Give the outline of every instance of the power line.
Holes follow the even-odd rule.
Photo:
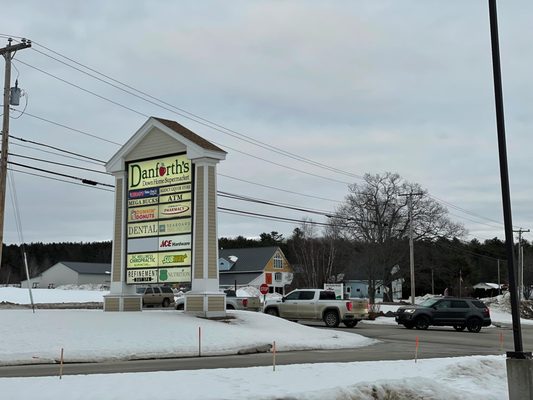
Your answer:
[[[446,205],[464,213],[474,216],[478,218],[484,219],[489,221],[494,222],[500,225],[504,225],[501,221],[495,220],[491,218],[480,215],[476,213],[463,208],[452,203],[439,198],[433,195],[427,194],[430,197]]]
[[[288,157],[341,174],[361,179],[364,178],[362,176],[338,169],[307,158],[261,141],[249,136],[226,127],[164,101],[149,94],[124,83],[85,65],[47,47],[36,42],[33,43],[61,57],[103,77],[124,87],[121,87],[96,76],[48,54],[33,48],[37,52],[58,62],[95,79],[142,100],[207,127],[243,141]],[[132,90],[123,89],[125,87]],[[141,97],[137,93],[143,94]],[[172,107],[170,109],[164,106]],[[149,99],[155,100],[155,102]]]
[[[261,184],[256,182],[249,181],[244,179],[234,177],[220,173],[217,174],[217,175],[230,179],[246,183],[253,185],[287,193],[293,194],[310,198],[338,203],[343,203],[338,200],[330,199],[312,195],[297,192],[273,186]]]
[[[108,192],[114,193],[114,190],[110,189],[101,188],[96,186],[91,185],[89,186],[85,184],[69,181],[62,179],[47,176],[19,170],[11,168],[8,168],[8,170],[15,172],[24,174],[38,177],[47,179],[61,182],[80,186],[87,188],[97,189],[100,190]]]
[[[101,137],[69,126],[47,119],[43,117],[37,116],[33,114],[26,112],[25,115],[29,116],[36,119],[73,131],[90,137],[95,138],[102,141],[119,146],[122,146],[122,144],[111,140],[106,139]]]
[[[297,160],[302,162],[306,162],[325,169],[352,177],[363,178],[359,175],[353,174],[306,158],[260,141],[246,135],[230,129],[182,109],[139,90],[115,79],[59,53],[39,43],[33,42],[34,44],[95,73],[132,90],[175,109],[171,110],[121,87],[120,87],[47,54],[33,48],[32,49],[45,56],[53,59],[65,65],[113,87],[150,103],[201,124],[210,128],[252,144]],[[147,117],[147,115],[103,96],[97,94],[31,65],[18,60],[23,64],[34,69],[95,96],[143,116]],[[501,222],[477,214],[455,205],[451,203],[430,195],[432,197],[438,201],[463,212],[480,218],[501,224]],[[307,173],[307,172],[283,165],[274,163],[274,164],[300,172]],[[268,162],[268,160],[245,153],[241,152],[255,158]],[[346,184],[347,182],[340,181],[329,178],[321,177],[330,180]],[[181,114],[185,113],[194,117],[194,118]],[[321,176],[310,174],[317,177]],[[229,134],[230,132],[236,135]]]
[[[274,219],[278,221],[284,221],[301,223],[303,222],[307,223],[310,221],[304,221],[297,219],[282,217],[265,214],[258,213],[226,208],[222,207],[218,207],[219,210],[224,212],[231,213],[238,213],[242,215]],[[314,225],[325,226],[335,226],[346,227],[348,226],[329,224],[331,223],[324,223],[312,221],[310,223]]]
[[[83,162],[101,166],[103,164],[92,161],[76,157],[70,156],[63,154],[55,152],[49,151],[35,147],[25,145],[17,143],[12,143],[12,145],[41,152],[52,155],[70,159]]]
[[[79,166],[77,166],[69,164],[56,162],[39,158],[21,155],[13,153],[8,153],[8,155],[32,160],[37,161],[48,163],[61,166],[78,169],[87,171],[106,175],[110,176],[111,174],[107,172],[103,171],[100,171],[92,169]]]
[[[8,161],[9,164],[15,165],[21,167],[30,169],[55,175],[65,177],[76,180],[82,181],[82,183],[85,183],[91,185],[99,185],[114,188],[114,185],[98,182],[92,180],[81,178],[74,176],[60,173],[51,171],[36,167],[18,163],[12,161]]]
[[[38,142],[10,135],[11,138],[24,142],[34,144],[40,146],[49,148],[69,154],[77,156],[105,164],[105,161],[101,160],[91,157],[83,155],[82,154],[73,152],[53,146]]]
[[[104,96],[98,94],[90,90],[84,88],[78,85],[43,70],[37,67],[31,65],[20,60],[18,62],[28,67],[38,71],[46,75],[78,89],[101,99],[108,102],[147,118],[149,117],[148,115],[110,99]]]
[[[253,155],[219,143],[213,141],[211,142],[219,146],[224,147],[233,151],[250,156],[251,157],[268,163],[288,169],[297,172],[311,176],[317,178],[323,179],[328,181],[340,183],[346,185],[350,185],[350,182],[343,181],[332,178],[327,177],[302,170],[279,163],[257,156]]]
[[[477,253],[467,249],[454,247],[454,246],[448,243],[442,243],[442,241],[435,241],[436,245],[450,249],[454,250],[457,252],[461,252],[469,254],[477,257],[490,259],[495,261],[497,260],[501,260],[506,261],[504,257],[494,257],[483,254]]]

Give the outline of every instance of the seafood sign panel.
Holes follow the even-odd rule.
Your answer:
[[[128,194],[126,215],[127,219],[126,282],[130,284],[169,283],[189,282],[191,277],[192,228],[193,192],[193,164],[183,153],[153,159],[129,162],[127,166],[128,170]]]

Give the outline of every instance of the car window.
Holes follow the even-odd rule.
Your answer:
[[[154,287],[156,288],[153,288],[155,294],[160,294],[161,292],[159,288],[158,287]]]
[[[449,300],[444,300],[440,301],[435,304],[435,308],[440,310],[441,309],[447,309],[451,307],[451,301]]]
[[[452,303],[452,308],[469,308],[468,304],[466,301],[458,300],[453,300]]]
[[[169,287],[161,287],[161,291],[164,293],[172,293],[173,295],[173,292],[171,288]]]
[[[286,300],[298,300],[301,292],[293,292],[286,296]]]
[[[423,307],[432,307],[435,303],[439,301],[439,299],[437,298],[432,298],[425,301],[420,304]]]
[[[152,288],[147,288],[145,292],[145,294],[153,294],[153,292]]]
[[[314,299],[315,293],[314,291],[302,291],[301,290],[299,299],[302,300],[310,300]]]
[[[473,300],[475,301],[472,301],[472,304],[478,308],[483,309],[487,308],[485,304],[481,301],[477,300]]]
[[[331,291],[321,291],[319,297],[320,300],[334,300],[336,299],[335,292]]]

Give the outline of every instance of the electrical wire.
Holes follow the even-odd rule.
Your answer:
[[[90,90],[84,88],[78,85],[43,70],[39,68],[24,62],[18,59],[18,62],[57,80],[69,85],[103,100],[130,111],[147,118],[149,117],[148,115],[110,99],[104,96],[98,94]]]
[[[246,142],[258,145],[260,144],[264,146],[259,146],[273,151],[276,150],[287,156],[291,155],[296,160],[309,162],[313,165],[350,176],[362,178],[360,175],[352,174],[305,158],[268,144],[264,143],[253,138],[217,124],[187,111],[174,106],[170,104],[121,82],[83,64],[76,61],[38,43],[32,42],[39,46],[82,67],[87,69],[130,89],[142,94],[182,112],[186,113],[211,125],[205,125],[213,129],[220,128],[246,138]],[[134,93],[95,76],[36,49],[32,47],[33,50],[100,81],[157,106],[168,109],[162,106]],[[148,117],[145,114],[100,95],[74,84],[38,68],[20,61],[22,64],[35,69],[43,73],[86,92],[143,116]],[[453,204],[437,198],[434,196],[430,196],[438,201],[446,204],[461,211],[483,219],[495,222],[501,225],[501,222],[476,214]],[[189,119],[191,118],[176,112],[178,114]],[[197,120],[192,119],[198,123],[202,123]],[[269,160],[262,159],[264,162]],[[300,169],[296,171],[302,172]]]
[[[32,50],[86,75],[144,101],[188,119],[209,128],[259,147],[263,148],[296,160],[338,173],[363,180],[363,176],[351,173],[318,162],[261,141],[249,136],[226,127],[183,109],[166,102],[151,95],[115,79],[94,69],[76,61],[34,41],[33,44],[41,47],[61,57],[103,77],[124,87],[121,87],[67,63],[57,58],[38,50],[32,46]],[[154,101],[148,99],[153,99]]]
[[[313,221],[304,221],[301,219],[290,218],[273,215],[222,207],[218,207],[218,210],[223,213],[240,216],[289,223],[300,223],[304,222],[315,226],[330,227],[349,227],[349,225],[342,225]],[[13,171],[39,177],[82,186],[89,187],[110,192],[114,192],[114,190],[106,189],[93,186],[89,186],[56,178],[48,177],[43,175],[7,168]],[[445,246],[453,250],[460,251],[474,256],[486,258],[493,260],[498,260],[498,258],[483,254],[478,253],[465,249],[459,249],[448,243],[444,243],[441,241],[436,241],[436,245]],[[246,199],[245,196],[227,194],[227,192],[219,192],[219,195],[225,196],[229,195],[237,199]],[[39,170],[51,174],[62,176],[66,176],[66,175],[44,170]],[[79,177],[67,176],[67,177],[83,181],[85,179]],[[308,212],[312,212],[312,210],[300,209],[300,211]],[[282,206],[283,205],[273,203],[268,205]],[[249,199],[256,203],[257,199]],[[446,238],[440,236],[440,239],[447,240]],[[285,208],[293,209],[290,205]],[[10,164],[19,165],[15,163],[10,162]],[[106,186],[115,187],[112,185],[104,185]]]
[[[10,199],[11,199],[15,216],[15,221],[19,238],[20,244],[20,248],[22,253],[22,257],[24,261],[26,276],[28,284],[28,289],[33,313],[35,313],[35,308],[30,282],[30,277],[26,251],[25,246],[25,242],[23,236],[22,224],[19,207],[18,206],[18,201],[16,189],[15,180],[12,172],[10,170],[8,177],[8,183],[11,187],[10,194]]]
[[[25,116],[26,115],[31,117],[53,125],[61,127],[81,134],[90,137],[106,142],[112,144],[119,146],[122,146],[122,144],[108,139],[103,138],[99,136],[71,127],[64,124],[60,123],[29,113],[26,112]]]
[[[74,176],[51,171],[35,167],[36,166],[31,166],[14,162],[12,161],[8,161],[8,164],[10,164],[29,169],[47,173],[56,175],[69,178],[72,179],[82,181],[82,183],[86,183],[92,185],[99,185],[114,188],[114,185],[98,182],[92,180],[81,178]]]
[[[20,141],[33,144],[44,147],[50,148],[54,150],[81,157],[90,160],[105,164],[105,161],[101,160],[91,157],[83,155],[82,154],[73,152],[53,146],[38,142],[18,137],[14,136],[10,134],[9,137]]]
[[[9,155],[16,157],[28,159],[36,161],[48,163],[60,166],[83,170],[100,174],[111,176],[111,174],[107,172],[103,171],[93,170],[95,169],[86,168],[69,164],[56,162],[44,159],[33,157],[11,153],[8,152],[8,156]]]
[[[86,188],[96,189],[99,190],[113,193],[116,192],[112,189],[107,189],[85,184],[66,180],[47,176],[24,171],[11,168],[8,167],[8,170],[15,172],[33,176],[42,178],[61,182],[79,186]]]
[[[285,193],[288,193],[305,197],[337,203],[341,204],[342,202],[338,200],[330,199],[312,195],[297,192],[273,186],[267,185],[262,184],[239,178],[234,177],[220,173],[217,173],[217,175],[226,178],[242,182],[261,187],[271,189]]]
[[[52,155],[70,159],[83,162],[101,166],[102,164],[100,163],[81,158],[70,156],[63,154],[46,150],[35,147],[25,145],[17,143],[10,143],[10,146],[15,146],[33,150],[36,151]]]

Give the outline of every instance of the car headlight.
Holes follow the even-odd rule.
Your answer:
[[[415,312],[415,309],[405,309],[404,312],[407,313],[411,314]]]

